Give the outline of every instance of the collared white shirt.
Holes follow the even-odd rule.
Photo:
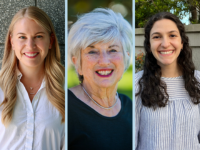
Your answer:
[[[20,81],[22,74],[18,71],[18,79],[16,87],[17,91],[17,99],[15,107],[14,106],[13,117],[11,123],[5,128],[1,121],[1,114],[4,107],[0,107],[0,150],[61,150],[65,150],[65,132],[64,123],[61,123],[62,116],[59,112],[50,102],[47,97],[45,85],[45,79],[43,81],[40,88],[36,94],[31,102],[29,98],[28,94],[24,86]],[[4,96],[2,89],[0,87],[0,103],[2,103]]]

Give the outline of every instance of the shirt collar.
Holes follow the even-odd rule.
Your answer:
[[[18,81],[21,82],[20,79],[21,81],[22,74],[18,68],[19,67],[16,67],[17,77]],[[44,88],[46,84],[45,83],[45,76],[42,81],[40,89]]]
[[[19,70],[18,67],[16,69],[18,81],[19,79],[19,82],[22,76],[22,74]]]

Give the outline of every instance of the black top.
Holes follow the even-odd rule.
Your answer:
[[[86,104],[80,100],[68,89],[68,149],[71,150],[132,150],[132,101],[126,96],[122,94],[118,94],[121,101],[121,110],[116,116],[112,117],[107,117],[100,114]]]

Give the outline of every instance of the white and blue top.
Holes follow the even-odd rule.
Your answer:
[[[192,102],[190,97],[188,93],[185,88],[183,76],[173,78],[169,78],[161,77],[161,79],[166,83],[167,87],[167,92],[169,96],[168,104],[164,107],[160,107],[156,109],[150,108],[142,105],[142,101],[140,96],[135,97],[136,106],[135,111],[136,111],[135,128],[135,139],[136,141],[135,150],[200,150],[200,104],[196,105]],[[135,86],[136,94],[139,90],[139,85],[138,83],[143,74],[142,70],[135,75]],[[195,76],[198,81],[200,81],[200,71],[195,71]]]

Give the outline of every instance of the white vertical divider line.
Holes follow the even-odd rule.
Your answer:
[[[133,32],[132,30],[133,36],[133,46],[132,61],[133,62],[132,65],[132,76],[133,74],[132,78],[133,76],[132,85],[132,103],[133,101],[132,106],[132,121],[133,125],[132,130],[132,150],[135,150],[135,0],[132,0],[132,26]]]
[[[65,150],[68,150],[68,112],[67,114],[68,110],[68,99],[67,101],[68,95],[68,83],[67,78],[68,80],[68,73],[67,75],[68,69],[68,58],[67,60],[68,56],[67,58],[68,53],[66,52],[68,52],[67,47],[68,49],[68,41],[67,43],[68,39],[67,41],[68,37],[68,0],[65,0]]]

